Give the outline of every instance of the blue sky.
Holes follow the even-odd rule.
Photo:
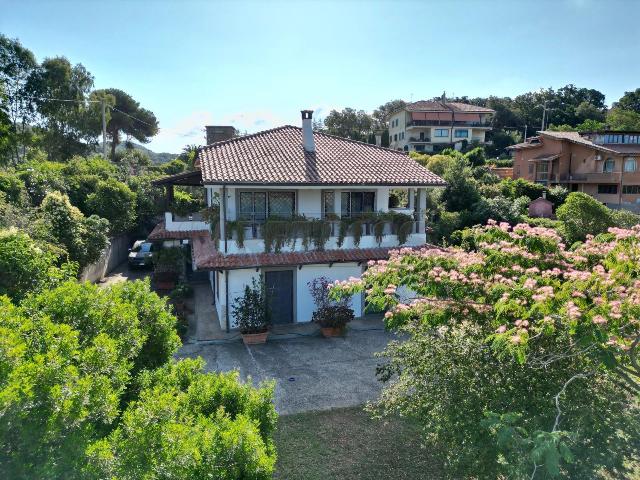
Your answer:
[[[116,87],[125,90],[159,117],[161,132],[148,146],[153,150],[177,152],[186,144],[204,142],[204,124],[231,124],[249,133],[287,123],[299,125],[301,108],[312,108],[323,118],[331,108],[352,107],[369,111],[394,98],[419,100],[442,94],[477,96],[495,95],[510,96],[544,87],[559,87],[570,83],[603,91],[610,105],[626,91],[640,87],[640,63],[636,59],[640,44],[638,33],[640,2],[582,0],[404,1],[314,1],[246,2],[184,1],[0,0],[0,32],[19,39],[41,59],[62,54],[75,63],[82,63],[95,77],[95,88]]]

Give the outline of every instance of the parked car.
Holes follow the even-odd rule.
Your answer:
[[[155,251],[155,247],[153,243],[142,240],[134,241],[133,247],[129,249],[128,262],[129,267],[143,267],[152,265],[153,252]]]

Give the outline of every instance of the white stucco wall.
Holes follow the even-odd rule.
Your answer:
[[[332,281],[339,280],[346,280],[350,277],[360,277],[364,266],[359,266],[355,263],[332,264],[330,268],[328,264],[304,265],[301,270],[293,266],[295,288],[294,293],[294,318],[296,322],[310,322],[315,308],[312,297],[309,291],[307,283],[318,277],[324,276]],[[258,278],[263,272],[258,272],[254,269],[229,270],[229,304],[230,328],[237,328],[237,323],[233,317],[233,311],[232,306],[235,298],[243,294],[245,286],[250,284],[253,278]],[[226,330],[226,316],[225,275],[221,273],[218,277],[220,284],[220,295],[216,303],[216,307],[221,328]],[[363,306],[361,295],[356,295],[351,302],[351,307],[357,317],[362,315]]]
[[[296,191],[298,212],[300,215],[304,215],[309,218],[321,218],[321,190],[300,189]]]
[[[350,277],[360,277],[363,270],[362,266],[358,266],[357,263],[346,263],[342,264],[334,264],[330,267],[327,265],[306,265],[296,272],[297,299],[295,299],[296,307],[296,320],[298,323],[310,321],[315,308],[313,300],[308,288],[307,283],[318,277],[324,276],[328,278],[332,281],[339,280],[346,280]],[[356,295],[351,302],[351,307],[354,311],[356,317],[362,316],[362,304],[361,295]]]

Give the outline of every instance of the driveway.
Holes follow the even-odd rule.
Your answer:
[[[382,321],[357,330],[351,329],[344,338],[323,338],[316,334],[284,339],[271,339],[264,345],[245,346],[239,338],[214,344],[201,342],[185,344],[179,353],[180,357],[204,357],[207,371],[222,371],[239,370],[241,377],[245,380],[249,375],[255,383],[272,378],[276,381],[275,399],[276,410],[282,414],[360,405],[377,397],[381,389],[381,384],[375,377],[376,365],[383,360],[374,357],[374,353],[382,351],[394,335],[383,330]]]
[[[125,281],[132,281],[145,278],[150,275],[152,271],[151,268],[142,268],[130,269],[127,262],[125,261],[104,277],[104,279],[97,283],[99,286],[104,287],[117,283]]]

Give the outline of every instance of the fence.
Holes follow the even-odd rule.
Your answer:
[[[128,255],[128,250],[130,246],[130,240],[128,235],[123,235],[111,238],[109,246],[103,251],[101,256],[98,261],[85,267],[82,272],[80,278],[81,281],[97,282],[106,275],[127,259]]]

